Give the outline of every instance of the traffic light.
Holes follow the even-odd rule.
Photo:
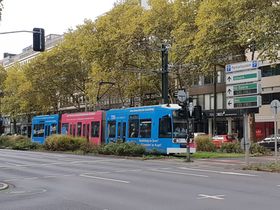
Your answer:
[[[194,116],[195,120],[196,120],[200,121],[202,118],[202,109],[200,105],[198,105],[194,107]]]
[[[182,118],[187,118],[187,113],[185,109],[179,109],[178,112],[178,116]]]
[[[45,32],[43,28],[33,28],[33,49],[34,51],[38,51],[43,52],[45,49]]]

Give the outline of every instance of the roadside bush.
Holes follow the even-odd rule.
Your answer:
[[[9,144],[9,137],[7,136],[1,136],[0,139],[0,147],[1,149],[6,148]]]
[[[137,144],[133,142],[125,143],[118,142],[116,143],[111,142],[103,147],[102,148],[99,152],[99,153],[109,155],[129,156],[140,156],[144,154],[145,152],[146,151],[144,146],[140,145]]]
[[[81,149],[81,145],[86,143],[87,141],[87,139],[78,137],[75,137],[63,135],[52,135],[48,137],[47,137],[44,144],[44,148],[47,150],[56,151],[73,151]]]
[[[241,148],[241,147],[240,143],[235,142],[237,143],[228,142],[230,143],[223,143],[220,149],[221,152],[232,153],[241,153],[244,151]]]
[[[91,153],[96,154],[101,153],[99,152],[103,150],[102,149],[103,145],[96,145],[90,142],[84,142],[81,144],[81,148],[80,146],[81,152],[82,150],[84,154]]]
[[[6,136],[0,137],[0,148],[7,148],[17,150],[32,150],[37,149],[41,146],[40,145],[31,141],[32,140],[25,136],[17,135],[19,136]]]
[[[195,138],[196,148],[197,151],[211,152],[215,152],[216,150],[216,149],[215,145],[214,145],[209,137],[210,136],[199,136]]]
[[[252,143],[249,150],[251,154],[256,154],[256,155],[260,154],[262,155],[270,153],[270,151],[266,148],[256,143]]]

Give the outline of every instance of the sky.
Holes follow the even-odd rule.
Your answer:
[[[83,24],[85,19],[95,20],[99,16],[112,9],[116,0],[80,0],[76,1],[72,0],[3,0],[3,4],[4,8],[2,12],[2,19],[0,22],[0,32],[6,32],[24,30],[32,31],[33,27],[44,28],[45,30],[45,35],[52,34],[62,34],[70,29],[75,29],[76,26]],[[7,52],[17,54],[21,53],[23,48],[30,46],[32,43],[33,38],[31,33],[13,33],[11,34],[0,34],[0,61],[3,57],[4,52]]]

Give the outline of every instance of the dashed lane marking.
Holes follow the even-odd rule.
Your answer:
[[[202,177],[206,178],[210,176],[198,174],[186,173],[172,171],[162,170],[155,169],[151,169],[151,171],[162,173],[176,174],[179,175],[191,176]]]
[[[179,169],[188,170],[194,171],[205,172],[213,173],[222,174],[231,175],[242,176],[255,177],[258,175],[251,174],[239,173],[235,172],[221,171],[210,170],[204,169],[189,168],[183,167],[178,167]]]
[[[130,184],[130,181],[116,179],[101,177],[91,175],[85,174],[80,174],[81,177],[89,178],[93,179],[97,179],[107,181],[117,182],[121,183]]]
[[[222,198],[226,195],[210,195],[202,194],[198,194],[199,197],[196,199],[209,199],[220,200],[224,200],[224,198]]]

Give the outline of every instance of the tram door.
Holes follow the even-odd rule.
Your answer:
[[[117,131],[118,131],[117,135],[117,139],[121,139],[124,143],[126,140],[126,122],[118,122],[118,123],[117,127],[118,125]]]
[[[90,125],[88,124],[83,124],[83,135],[86,139],[87,138],[88,141],[89,139],[89,131]]]
[[[48,137],[50,134],[50,125],[45,125],[45,137]]]

